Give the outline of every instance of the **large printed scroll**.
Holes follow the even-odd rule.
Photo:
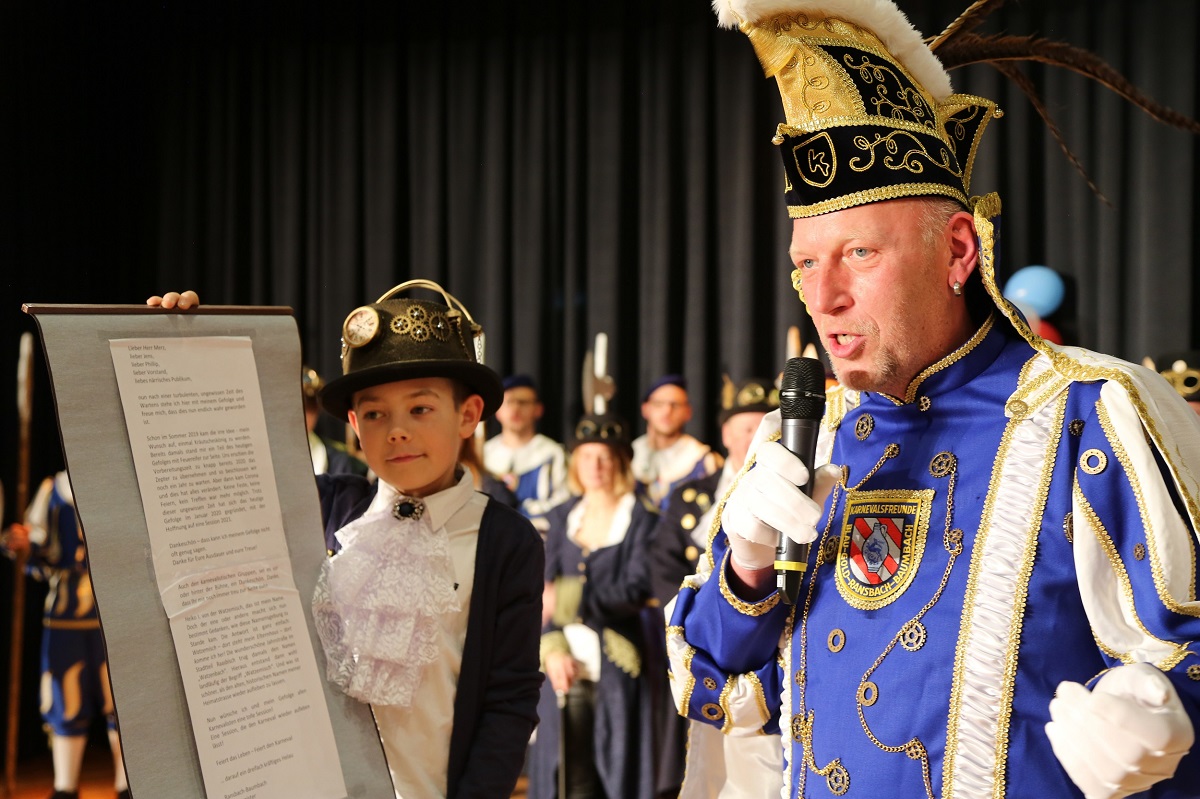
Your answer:
[[[325,551],[302,411],[298,336],[288,308],[211,307],[183,313],[132,306],[26,306],[37,320],[49,364],[68,469],[88,546],[92,579],[109,655],[109,669],[134,799],[163,796],[216,799],[329,799],[394,796],[370,709],[328,686],[309,602]]]

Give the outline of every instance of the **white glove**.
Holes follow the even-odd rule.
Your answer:
[[[1171,681],[1158,669],[1146,662],[1115,667],[1103,676],[1091,692],[1076,682],[1062,682],[1049,706],[1052,721],[1045,727],[1055,754],[1067,773],[1088,799],[1117,799],[1145,790],[1154,784],[1173,775],[1181,758],[1188,752],[1194,741],[1193,726]]]
[[[781,530],[797,543],[811,543],[816,537],[816,527],[824,514],[821,504],[804,494],[797,486],[807,483],[810,472],[798,458],[776,441],[761,443],[757,448],[755,465],[740,480],[724,506],[722,526],[729,539],[732,559],[738,566],[752,570],[762,569],[773,565]],[[828,493],[829,482],[825,470],[818,470],[817,490],[826,483],[821,499]]]

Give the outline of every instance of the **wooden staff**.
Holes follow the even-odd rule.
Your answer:
[[[10,670],[5,769],[6,796],[15,797],[15,783],[19,718],[25,600],[25,582],[26,550],[16,553],[14,568],[10,653]],[[19,422],[18,462],[16,492],[16,505],[19,516],[23,521],[27,509],[29,488],[33,353],[33,333],[26,332],[20,337],[17,382],[17,403]]]

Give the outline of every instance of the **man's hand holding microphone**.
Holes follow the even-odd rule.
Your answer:
[[[769,414],[760,429],[758,446],[753,450],[754,466],[742,476],[726,502],[721,522],[730,544],[732,569],[741,585],[742,599],[756,600],[769,594],[777,576],[788,602],[794,601],[811,542],[815,540],[823,512],[822,503],[841,473],[834,465],[820,468],[814,481],[806,464],[814,459],[818,430],[824,410],[824,368],[818,360],[794,357],[787,362],[781,387],[780,411]],[[763,440],[773,424],[779,424],[780,440]]]

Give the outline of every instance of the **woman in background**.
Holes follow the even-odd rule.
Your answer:
[[[539,705],[540,723],[530,755],[530,799],[650,799],[654,795],[650,705],[640,613],[651,597],[648,550],[657,515],[634,496],[629,428],[620,418],[608,414],[583,416],[568,443],[571,453],[567,479],[574,497],[550,511],[546,545],[546,602],[541,659],[546,676]]]

